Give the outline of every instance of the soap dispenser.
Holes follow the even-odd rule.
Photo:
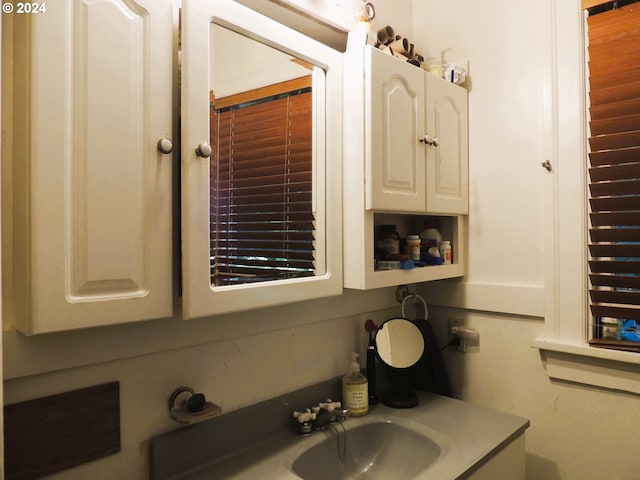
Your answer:
[[[368,383],[366,377],[360,373],[360,367],[358,361],[358,353],[352,351],[352,360],[350,364],[348,373],[342,378],[342,391],[343,407],[349,410],[351,416],[361,416],[365,415],[369,412]]]

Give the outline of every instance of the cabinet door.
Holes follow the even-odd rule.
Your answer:
[[[467,91],[463,88],[426,73],[426,133],[435,139],[435,143],[427,146],[426,179],[426,210],[431,213],[460,214],[468,214],[468,124]]]
[[[423,70],[370,47],[366,47],[365,54],[365,168],[366,198],[365,206],[366,210],[405,212],[425,212],[425,185],[424,181],[425,163],[425,146],[418,140],[424,133],[424,74]]]
[[[188,319],[342,294],[341,148],[342,59],[339,53],[231,0],[184,0],[182,14],[182,251],[183,318]],[[276,106],[283,95],[295,104],[290,87],[276,95],[266,92],[300,78],[308,80],[311,75],[311,107],[306,110],[312,123],[291,117],[291,122],[275,122]],[[296,145],[280,148],[281,131],[301,133],[313,145],[301,152]],[[253,126],[236,135],[220,134],[231,130],[229,116],[233,115],[233,127],[243,123],[240,118],[252,117],[252,107],[257,105],[261,111]],[[284,171],[301,174],[289,183],[296,191],[283,186],[282,193],[274,193],[271,185],[279,184]],[[267,137],[258,123],[270,125],[275,132]],[[284,238],[293,240],[288,247],[281,244]],[[300,68],[294,76],[289,75],[292,67]],[[282,203],[291,208],[282,215]],[[287,78],[273,78],[284,72]],[[278,146],[272,149],[275,138]]]
[[[89,327],[172,316],[173,312],[172,245],[172,155],[161,153],[156,146],[160,138],[172,139],[174,27],[174,11],[171,0],[141,0],[137,2],[120,0],[67,0],[48,3],[46,14],[30,15],[28,19],[16,19],[15,30],[14,112],[13,163],[14,232],[12,250],[16,283],[12,284],[13,312],[17,329],[29,334]]]

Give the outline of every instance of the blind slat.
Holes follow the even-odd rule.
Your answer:
[[[631,28],[626,32],[617,32],[615,35],[603,36],[601,41],[597,41],[591,42],[588,49],[590,62],[596,62],[599,64],[606,62],[611,56],[612,51],[616,52],[616,57],[626,56],[630,55],[631,60],[638,58],[634,56],[635,50],[640,42],[640,30],[636,24],[635,28]]]
[[[619,132],[628,132],[636,130],[640,131],[640,114],[629,115],[616,117],[600,120],[590,122],[591,135],[598,135],[609,134]]]
[[[631,291],[600,290],[592,290],[590,294],[592,301],[598,303],[622,304],[633,305],[640,305],[640,293]]]
[[[640,277],[636,277],[628,276],[622,277],[614,275],[602,274],[591,274],[589,277],[592,285],[594,286],[613,287],[630,288],[640,289]]]
[[[624,116],[628,115],[632,115],[640,111],[640,98],[633,99],[628,99],[623,101],[589,107],[589,112],[591,120],[599,120]]]
[[[592,197],[604,196],[627,195],[631,195],[638,194],[640,186],[640,181],[636,180],[629,180],[625,181],[614,181],[598,183],[591,183],[589,186],[590,192]]]
[[[592,305],[591,308],[592,314],[596,317],[611,317],[621,319],[630,319],[640,321],[640,309],[627,308],[604,305],[598,304],[600,305]]]
[[[620,85],[616,85],[595,90],[594,88],[590,92],[590,97],[591,105],[595,106],[629,100],[640,98],[640,82],[636,82],[634,83],[625,83]],[[616,68],[615,65],[607,68]],[[624,62],[624,59],[620,59],[620,62]]]
[[[633,164],[626,164],[607,166],[601,166],[590,168],[589,171],[591,182],[596,182],[616,180],[636,179],[640,179],[640,163]]]
[[[591,241],[594,242],[638,242],[640,238],[640,228],[594,228],[589,230]]]
[[[590,245],[589,250],[592,257],[610,257],[614,258],[621,257],[635,258],[640,259],[640,243],[635,244],[602,244]]]
[[[634,147],[640,145],[640,131],[634,131],[632,132],[627,132],[615,133],[593,137],[590,137],[589,142],[591,149],[597,151]]]
[[[624,68],[609,70],[600,70],[598,73],[594,72],[590,72],[589,78],[589,82],[592,89],[607,88],[609,87],[623,84],[640,82],[640,65],[631,66],[625,66]]]
[[[640,212],[630,211],[632,212],[599,212],[590,214],[591,223],[595,226],[633,226],[640,225]]]
[[[602,273],[625,274],[633,274],[635,275],[640,274],[640,262],[636,261],[593,261],[589,261],[589,263],[592,273]]]
[[[620,197],[599,197],[590,199],[591,212],[618,211],[626,211],[640,209],[640,198],[633,196],[624,196]]]

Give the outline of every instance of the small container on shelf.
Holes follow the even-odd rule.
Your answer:
[[[444,240],[440,242],[439,247],[440,256],[441,256],[443,260],[442,263],[445,264],[451,264],[452,262],[452,250],[450,241],[444,241]]]
[[[396,225],[389,225],[381,225],[379,230],[377,242],[377,249],[382,251],[387,254],[400,254],[400,237],[396,229]]]
[[[421,241],[419,235],[407,235],[407,254],[415,261],[420,261],[420,255]]]
[[[380,270],[394,270],[401,269],[401,262],[399,261],[393,261],[379,260],[377,264],[377,269]]]
[[[437,247],[442,240],[442,236],[438,228],[437,223],[433,220],[426,220],[424,223],[424,229],[419,236],[421,240],[421,247],[423,251],[427,251],[431,247]]]
[[[602,317],[600,320],[602,328],[602,340],[621,340],[621,327],[620,322],[618,319],[610,317]]]

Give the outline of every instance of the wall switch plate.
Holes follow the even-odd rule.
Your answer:
[[[454,350],[461,352],[466,352],[466,339],[460,336],[454,335],[452,331],[454,327],[465,327],[465,319],[461,318],[449,318],[447,321],[447,344],[450,344],[449,349]],[[456,345],[451,345],[452,342],[458,338],[459,343]]]

